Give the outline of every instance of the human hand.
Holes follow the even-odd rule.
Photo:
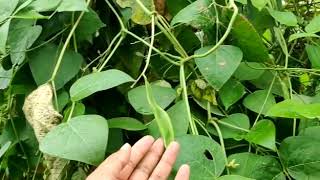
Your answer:
[[[180,148],[178,142],[172,142],[165,151],[164,146],[162,139],[155,140],[150,136],[145,136],[136,143],[131,147],[128,143],[122,146],[120,150],[115,153],[111,155],[103,162],[99,165],[95,171],[90,174],[87,178],[87,180],[154,180],[166,180],[169,176],[173,166],[175,162]],[[179,169],[175,178],[175,180],[189,180],[190,173],[190,169],[188,165],[182,165]]]

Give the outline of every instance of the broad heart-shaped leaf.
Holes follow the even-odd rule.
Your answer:
[[[103,117],[96,115],[85,115],[81,116],[78,116],[71,119],[67,122],[59,125],[50,131],[44,138],[40,144],[39,149],[44,153],[66,159],[78,161],[93,165],[97,165],[104,160],[108,139],[108,126],[107,122]]]
[[[241,62],[239,66],[233,75],[233,76],[241,81],[246,80],[251,80],[259,78],[265,71],[263,70],[258,69],[261,68],[265,68],[265,67],[262,63],[250,62]]]
[[[180,145],[180,152],[174,167],[174,171],[175,173],[182,164],[187,164],[190,166],[191,170],[190,180],[202,180],[215,179],[220,176],[224,169],[225,165],[224,155],[220,145],[213,140],[205,136],[197,135],[187,135],[176,138],[176,140]],[[206,157],[205,153],[209,153],[213,159],[211,160]]]
[[[296,26],[297,24],[297,19],[295,15],[291,12],[289,12],[279,11],[268,8],[268,10],[270,14],[274,19],[282,24],[289,26]]]
[[[305,31],[308,33],[316,33],[320,31],[320,16],[318,15],[319,16],[315,16],[309,23],[305,28]]]
[[[225,109],[227,109],[232,105],[238,101],[245,93],[245,87],[238,81],[234,79],[229,79],[220,90],[219,92],[219,96],[222,102],[225,107]]]
[[[151,23],[151,18],[141,7],[137,2],[136,0],[116,0],[117,4],[122,8],[131,8],[132,15],[131,16],[132,21],[136,23],[141,25],[145,25]],[[143,5],[151,12],[155,10],[155,8],[153,0],[140,0]]]
[[[211,0],[197,0],[178,12],[173,18],[170,25],[174,25],[178,23],[182,23],[190,25],[195,28],[200,29],[207,29],[213,26],[215,22],[215,15],[214,6],[211,6],[212,2]]]
[[[2,22],[6,19],[12,14],[19,2],[19,0],[9,0],[11,1],[5,0],[0,0],[0,22]]]
[[[92,42],[92,36],[101,28],[105,26],[105,25],[100,19],[97,13],[91,9],[89,9],[89,12],[86,12],[81,19],[81,20],[79,23],[75,32],[77,38],[77,42],[81,43],[81,42],[85,41],[85,40],[90,42],[91,44]]]
[[[12,64],[21,64],[24,60],[26,56],[26,50],[31,47],[35,40],[39,37],[42,30],[42,26],[32,26],[28,27],[24,27],[12,30],[9,34],[8,43],[10,47],[10,52],[11,60]]]
[[[187,134],[188,129],[189,125],[187,114],[187,110],[185,105],[183,101],[180,101],[167,110],[167,112],[169,116],[170,117],[174,132],[175,137],[178,137]],[[149,125],[148,123],[148,128],[149,132],[152,136],[156,138],[160,137],[160,133],[158,127],[158,126],[155,120],[153,120]]]
[[[220,177],[216,180],[255,180],[253,179],[237,175],[225,175]]]
[[[0,26],[0,54],[6,54],[6,45],[9,32],[9,28],[11,20],[7,20],[6,22],[1,25]]]
[[[239,113],[235,113],[237,114],[232,114],[225,118],[218,120],[219,125],[223,138],[228,139],[226,138],[242,139],[245,134],[249,131],[250,125],[249,119],[247,115]],[[214,127],[209,126],[208,128],[209,132],[217,136],[218,136],[218,134],[215,129]],[[235,127],[230,127],[230,126],[234,126]],[[243,130],[239,130],[241,129],[245,129]],[[236,129],[237,128],[238,128],[240,129]]]
[[[129,102],[138,113],[145,115],[151,115],[152,111],[147,99],[145,86],[143,85],[144,86],[140,86],[133,89],[128,92],[128,98]],[[166,87],[163,87],[155,85],[151,85],[151,88],[156,102],[160,107],[164,109],[169,106],[172,101],[176,98],[176,93],[174,89]]]
[[[251,1],[253,6],[257,8],[259,11],[263,9],[266,5],[268,2],[268,0],[253,0]]]
[[[275,104],[276,104],[274,96],[270,93],[268,97],[268,91],[266,90],[258,90],[247,96],[245,98],[243,102],[243,105],[250,110],[257,113],[266,114],[269,109]]]
[[[32,2],[29,6],[30,7],[38,12],[48,11],[52,11],[53,10],[59,5],[62,0],[36,0]]]
[[[246,17],[242,15],[238,15],[234,23],[231,33],[233,41],[233,44],[241,49],[243,53],[243,57],[246,61],[255,62],[264,62],[269,60],[268,50],[265,46],[258,32]],[[230,14],[231,16],[231,11]]]
[[[147,127],[142,123],[136,119],[129,117],[120,117],[116,118],[113,118],[108,120],[109,129],[110,128],[118,128],[127,130],[132,131],[137,131],[146,129]]]
[[[284,140],[281,144],[279,149],[280,157],[284,165],[291,177],[298,180],[298,179],[305,180],[303,179],[315,180],[319,179],[320,175],[320,150],[319,152],[320,143],[319,138],[314,138],[307,136],[296,136],[294,137],[289,137]]]
[[[85,0],[61,0],[61,2],[58,7],[57,10],[58,12],[67,11],[87,11],[87,7],[86,2]]]
[[[320,117],[320,110],[319,112],[320,107],[320,103],[306,104],[300,101],[294,100],[285,100],[283,101],[278,103],[272,106],[267,113],[268,116],[278,117],[291,118],[300,118],[302,117],[311,119],[315,118]]]
[[[285,176],[282,173],[282,168],[280,164],[276,159],[271,156],[263,156],[250,153],[245,152],[247,153],[243,153],[233,154],[227,158],[230,163],[233,159],[234,160],[236,164],[240,164],[237,167],[233,168],[229,168],[231,174],[236,175],[240,175],[245,177],[254,179],[259,180],[272,180],[270,179],[279,180],[285,180]]]
[[[245,138],[248,142],[263,146],[264,147],[268,148],[275,151],[276,150],[275,141],[275,127],[272,121],[268,120],[260,120],[252,127],[250,131],[246,136]]]
[[[320,67],[320,63],[319,59],[320,55],[320,46],[313,45],[307,44],[305,48],[310,61],[312,65],[312,69],[313,68],[319,69]]]
[[[134,81],[130,76],[123,72],[119,70],[113,69],[109,70],[108,70],[101,72],[97,72],[84,76],[76,81],[72,86],[71,85],[70,92],[71,100],[74,101],[78,101],[87,97],[96,92],[109,89],[125,83]]]
[[[195,59],[195,62],[201,73],[204,77],[209,83],[211,85],[217,90],[219,90],[227,81],[232,75],[239,65],[242,59],[242,51],[237,47],[229,45],[222,45],[216,50],[210,54],[204,57]],[[206,46],[195,51],[195,54],[198,55],[205,53],[213,47],[211,46]]]
[[[35,50],[28,54],[29,64],[35,82],[39,85],[46,83],[50,79],[54,69],[61,48],[59,48],[55,45],[49,44],[41,48]],[[55,86],[57,90],[61,88],[69,81],[79,72],[83,59],[81,55],[71,50],[67,50],[64,55],[55,79],[54,78]]]

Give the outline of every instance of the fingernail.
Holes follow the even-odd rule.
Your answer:
[[[178,142],[174,141],[172,141],[169,145],[169,147],[174,148],[179,148],[180,146]]]
[[[127,151],[128,150],[131,148],[131,145],[127,143],[125,144],[119,149]]]

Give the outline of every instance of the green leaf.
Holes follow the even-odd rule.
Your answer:
[[[57,61],[61,48],[59,48],[55,45],[49,44],[33,51],[29,55],[29,65],[34,79],[38,86],[39,85],[44,84],[50,79]],[[66,50],[61,63],[56,77],[54,81],[56,90],[61,88],[68,82],[79,72],[83,59],[80,54],[70,50]]]
[[[268,2],[268,0],[251,0],[253,6],[255,7],[260,11],[265,7]]]
[[[233,159],[234,160],[236,164],[240,164],[237,167],[233,168],[229,168],[231,174],[236,175],[240,175],[245,177],[254,179],[259,180],[270,180],[272,179],[285,180],[285,178],[282,173],[282,168],[280,164],[276,159],[271,156],[263,156],[250,153],[245,152],[247,153],[243,153],[233,154],[227,158],[228,159],[230,163]],[[279,177],[284,177],[282,178],[277,178]]]
[[[36,0],[32,2],[29,6],[30,7],[38,12],[48,11],[52,11],[55,10],[56,7],[60,4],[62,0]]]
[[[25,60],[26,54],[26,50],[32,46],[32,45],[40,35],[42,30],[42,26],[31,26],[29,27],[25,27],[12,30],[9,34],[8,43],[9,44],[11,49],[10,51],[10,55],[12,64],[17,65],[15,64],[20,64]]]
[[[128,92],[128,98],[129,102],[138,113],[145,115],[150,115],[152,114],[152,110],[148,102],[146,95],[146,91],[145,86],[140,86],[133,89]],[[160,107],[164,109],[169,106],[172,101],[176,98],[176,92],[171,88],[163,87],[155,85],[151,85],[151,88],[156,102]]]
[[[79,102],[75,103],[73,112],[71,117],[73,117],[80,116],[85,114],[85,105],[83,103]],[[72,106],[70,106],[66,108],[64,112],[64,117],[63,122],[67,121],[71,112]]]
[[[245,87],[238,81],[234,79],[229,79],[220,90],[219,92],[219,96],[222,102],[225,107],[225,109],[227,109],[232,105],[242,98],[242,97],[245,93]]]
[[[319,112],[320,107],[320,103],[306,104],[300,101],[294,100],[285,100],[283,101],[278,103],[272,106],[267,113],[268,116],[278,117],[291,118],[300,118],[302,117],[311,119],[315,118],[320,117],[320,110]]]
[[[50,131],[44,138],[40,144],[40,150],[44,153],[66,159],[78,161],[93,165],[97,165],[104,160],[108,139],[108,126],[107,122],[103,117],[96,115],[84,115],[82,116],[74,117],[67,122],[59,125]]]
[[[178,23],[183,23],[191,26],[197,29],[207,29],[212,27],[215,23],[215,13],[214,8],[215,7],[211,6],[212,2],[211,0],[196,0],[196,1],[187,6],[183,9],[178,12],[173,18],[170,25],[174,25]]]
[[[117,4],[122,8],[131,8],[132,14],[131,18],[133,22],[134,22],[141,25],[145,25],[151,23],[151,18],[141,7],[137,2],[136,0],[116,0]],[[153,0],[140,0],[141,3],[151,12],[155,10]]]
[[[320,36],[317,35],[312,33],[307,33],[301,32],[303,33],[297,33],[290,35],[288,42],[290,42],[297,39],[307,37],[314,37],[319,38]]]
[[[147,100],[153,113],[159,129],[159,131],[166,147],[173,141],[175,136],[171,120],[167,112],[160,107],[157,103],[154,97],[151,86],[147,80],[148,79],[144,76],[145,81],[145,85],[146,93]]]
[[[89,96],[94,93],[100,91],[106,90],[115,87],[124,83],[130,82],[134,81],[130,76],[123,72],[115,69],[110,69],[112,70],[107,70],[102,72],[98,72],[87,75],[79,79],[71,86],[70,91],[71,100],[74,101],[78,101]]]
[[[186,106],[183,101],[180,101],[167,110],[167,112],[171,120],[174,132],[175,137],[178,137],[187,134],[188,129],[189,125]],[[149,133],[155,138],[160,137],[160,133],[158,127],[158,126],[155,120],[153,120],[148,126]]]
[[[92,43],[92,37],[100,28],[105,27],[105,25],[100,19],[97,13],[91,9],[90,8],[88,13],[87,11],[83,16],[80,22],[77,27],[76,31],[75,31],[78,44],[86,40]]]
[[[300,132],[299,131],[299,136],[305,136],[318,139],[319,141],[320,139],[320,126],[311,126],[313,127],[308,127],[304,129]]]
[[[177,0],[173,1],[166,1],[166,8],[167,8],[169,13],[173,16],[174,16],[178,13],[181,11],[179,10],[181,10],[187,6],[191,3],[189,0]]]
[[[210,104],[210,110],[212,114],[213,112],[213,114],[221,116],[225,116],[226,115],[222,113],[219,109],[217,105],[214,105]],[[208,111],[207,106],[207,101],[205,100],[198,100],[195,98],[192,99],[203,109]]]
[[[235,1],[245,5],[247,5],[247,0],[235,0]]]
[[[1,22],[8,18],[13,12],[17,6],[19,2],[19,0],[9,0],[11,1],[5,0],[0,0],[0,22]]]
[[[269,109],[275,104],[276,104],[274,96],[270,93],[268,97],[268,91],[266,90],[258,90],[253,93],[246,96],[243,102],[243,105],[250,110],[257,113],[266,114]]]
[[[9,32],[9,28],[11,20],[7,20],[5,23],[0,26],[0,54],[6,54],[6,45]]]
[[[237,69],[233,75],[238,79],[241,81],[246,80],[251,80],[259,78],[264,72],[264,70],[260,70],[259,68],[265,68],[265,67],[262,63],[250,62],[242,62]]]
[[[232,75],[239,65],[242,59],[242,54],[241,50],[237,47],[229,45],[221,45],[219,48],[210,54],[204,57],[195,59],[196,64],[202,74],[209,83],[217,90],[219,90],[227,81]],[[206,46],[195,51],[196,56],[197,55],[205,53],[210,49],[213,47],[211,46]]]
[[[249,131],[250,125],[249,119],[247,115],[239,113],[235,113],[237,114],[232,114],[225,118],[218,120],[219,125],[222,135],[224,139],[233,138],[237,140],[242,139],[244,134],[248,133],[245,131]],[[218,136],[218,134],[213,126],[212,128],[208,129],[211,133],[217,136]],[[235,127],[230,127],[233,126]],[[235,129],[238,128],[240,129]],[[243,129],[245,130],[240,130]]]
[[[0,67],[0,89],[5,89],[9,86],[11,79],[13,76],[13,69],[7,70],[5,70],[2,66],[1,64]]]
[[[292,178],[296,179],[307,179],[314,180],[319,179],[320,175],[320,150],[319,152],[320,143],[319,139],[317,139],[307,136],[297,136],[293,137],[289,137],[284,140],[281,144],[279,149],[280,157],[286,169]]]
[[[61,2],[58,7],[57,10],[58,12],[69,11],[87,11],[87,7],[86,2],[85,0],[61,0]]]
[[[0,158],[5,154],[10,147],[11,143],[12,145],[11,141],[9,141],[3,145],[0,150]]]
[[[297,26],[297,19],[295,15],[291,12],[289,12],[279,11],[268,8],[268,10],[270,14],[274,19],[282,24],[289,26]]]
[[[130,131],[138,131],[146,129],[147,127],[142,123],[136,119],[129,117],[119,117],[117,118],[113,118],[108,120],[109,129],[110,128],[117,128],[124,129]]]
[[[51,18],[49,16],[45,16],[32,9],[31,10],[29,9],[24,9],[20,11],[14,16],[14,18],[25,19],[47,19]]]
[[[306,51],[310,61],[312,65],[312,68],[319,69],[320,67],[320,63],[319,59],[320,55],[320,46],[313,45],[307,44],[305,48],[306,48]]]
[[[220,177],[216,180],[252,180],[254,179],[243,177],[244,176],[234,175],[225,175]]]
[[[225,164],[224,155],[220,145],[213,140],[207,137],[199,135],[187,135],[176,138],[176,140],[180,145],[180,149],[181,149],[174,167],[174,171],[177,171],[179,167],[183,164],[187,164],[190,166],[191,170],[190,180],[202,180],[215,179],[220,176],[225,168]],[[207,152],[212,158],[212,160],[208,159],[205,154]]]
[[[57,94],[58,106],[59,104],[58,109],[58,110],[60,113],[67,104],[68,104],[70,96],[69,98],[69,96],[68,92],[64,90],[58,93]]]
[[[282,86],[280,80],[278,79],[280,78],[274,77],[278,75],[273,71],[266,70],[259,78],[251,80],[250,82],[258,88],[261,89],[269,89],[273,81],[274,81],[271,91],[272,93],[280,96],[284,96]],[[285,81],[285,79],[283,79],[283,81],[289,88],[288,84],[288,81]],[[272,79],[276,78],[275,79],[275,80]]]
[[[251,129],[249,133],[247,134],[245,138],[248,142],[263,146],[272,150],[276,151],[275,140],[275,127],[272,121],[268,120],[259,120]]]
[[[305,28],[305,31],[308,33],[316,33],[320,31],[320,16],[318,15],[319,16],[315,16],[309,23]]]
[[[244,59],[251,62],[264,62],[269,60],[268,50],[265,46],[258,32],[246,17],[242,15],[238,15],[234,23],[231,33],[233,40],[233,44],[241,49],[243,53],[243,59]]]

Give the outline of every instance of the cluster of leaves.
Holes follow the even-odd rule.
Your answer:
[[[319,61],[320,51],[320,18],[317,14],[320,9],[318,0],[298,1],[264,0],[166,0],[100,0],[0,0],[0,133],[0,172],[2,179],[41,179],[47,170],[43,162],[42,153],[70,160],[61,176],[64,179],[84,179],[96,165],[126,142],[133,142],[147,134],[164,139],[166,145],[176,139],[181,145],[181,151],[174,168],[173,175],[179,166],[186,163],[191,165],[191,180],[214,179],[224,180],[273,179],[281,180],[290,179],[320,179],[320,153],[317,149],[320,145],[319,133],[320,129]],[[47,134],[41,142],[37,141],[33,128],[27,121],[22,111],[22,106],[27,95],[43,83],[50,83],[54,89],[54,106],[63,117],[61,123]]]

